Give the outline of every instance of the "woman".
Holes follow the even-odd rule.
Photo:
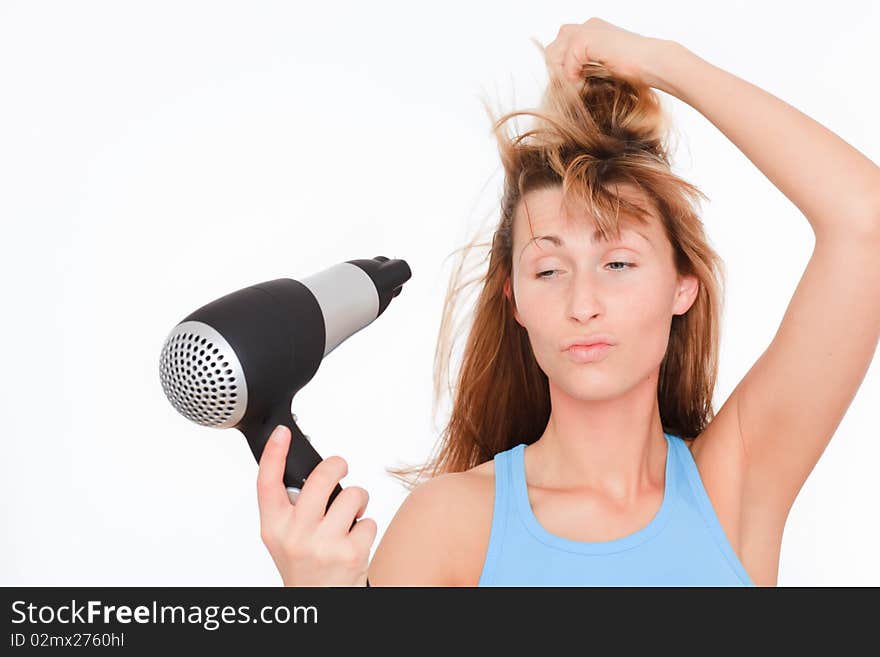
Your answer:
[[[513,112],[493,123],[506,178],[501,213],[463,358],[451,417],[436,457],[419,471],[432,474],[405,499],[368,564],[377,524],[363,515],[369,497],[363,488],[347,487],[324,516],[329,493],[348,470],[343,458],[331,456],[314,469],[294,507],[289,503],[280,479],[290,434],[282,433],[264,451],[258,483],[263,538],[287,585],[372,585],[776,585],[783,526],[795,497],[824,450],[857,391],[875,352],[880,326],[880,169],[841,139],[779,99],[705,61],[675,42],[643,37],[593,17],[581,25],[564,25],[545,51],[551,81],[538,112]],[[662,109],[652,87],[676,96],[705,115],[805,214],[815,234],[815,249],[774,339],[716,414],[712,409],[720,328],[722,263],[708,243],[693,202],[703,194],[669,170]],[[499,128],[518,113],[536,116],[536,128],[511,140]],[[392,471],[405,479],[413,469]]]

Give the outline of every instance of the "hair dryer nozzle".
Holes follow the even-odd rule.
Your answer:
[[[412,274],[409,266],[404,260],[396,259],[389,259],[383,256],[377,256],[370,260],[364,259],[347,261],[348,263],[356,265],[365,271],[373,282],[379,297],[379,305],[376,317],[382,314],[389,304],[391,299],[399,295],[403,284],[411,278]]]

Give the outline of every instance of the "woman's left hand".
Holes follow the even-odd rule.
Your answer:
[[[662,51],[671,41],[648,37],[624,29],[593,16],[583,24],[563,24],[555,40],[545,47],[545,56],[548,67],[563,80],[574,83],[583,80],[582,67],[590,61],[601,63],[614,74],[624,78],[640,80],[653,87],[658,86],[659,81],[651,71]]]

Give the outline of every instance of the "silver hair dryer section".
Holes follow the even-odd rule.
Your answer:
[[[406,261],[379,257],[342,262],[301,280],[282,278],[247,287],[220,298],[196,310],[178,323],[166,338],[159,361],[161,385],[170,403],[183,415],[197,424],[217,428],[237,428],[243,433],[257,462],[273,428],[282,423],[293,433],[283,480],[294,501],[307,476],[323,460],[297,426],[291,408],[294,395],[313,378],[323,359],[345,340],[379,317],[412,274]],[[342,489],[338,484],[328,500],[327,509]]]
[[[376,284],[363,268],[346,261],[301,280],[317,301],[325,321],[325,346],[323,356],[325,357],[346,339],[373,321],[380,313],[380,299]]]

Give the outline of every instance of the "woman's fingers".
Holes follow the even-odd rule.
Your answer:
[[[348,534],[354,520],[364,514],[369,500],[369,495],[365,488],[357,486],[350,486],[343,489],[334,500],[327,512],[323,521],[323,525],[327,531],[335,535]]]
[[[321,461],[307,477],[296,503],[297,514],[302,521],[310,526],[316,526],[323,520],[331,493],[340,480],[348,474],[348,464],[341,456],[331,456]]]
[[[564,39],[561,35],[551,43],[545,47],[545,62],[552,68],[558,70],[562,68],[566,51]]]
[[[372,518],[366,517],[358,521],[348,534],[350,539],[361,552],[369,556],[372,544],[376,538],[378,529],[376,521]]]
[[[261,515],[268,514],[274,515],[288,510],[291,505],[283,480],[286,459],[291,439],[290,430],[285,426],[279,425],[266,442],[259,463],[257,482],[258,503]]]
[[[556,40],[544,48],[545,62],[551,75],[567,83],[580,81],[582,65],[573,54],[570,44],[570,32],[561,31]]]

